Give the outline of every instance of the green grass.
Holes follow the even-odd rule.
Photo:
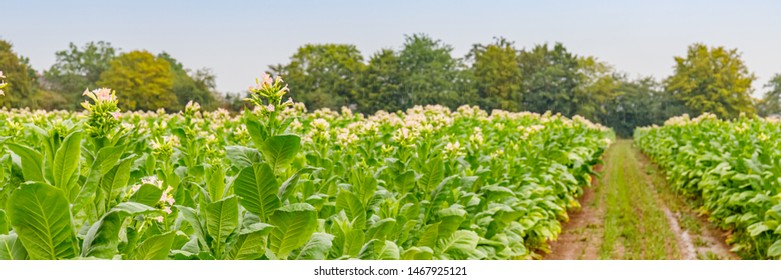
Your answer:
[[[678,257],[678,252],[673,231],[669,228],[669,224],[655,197],[653,189],[648,186],[647,176],[642,170],[630,141],[626,140],[620,140],[610,148],[607,154],[605,173],[602,179],[606,211],[605,217],[603,242],[600,247],[599,254],[600,259],[665,259]]]

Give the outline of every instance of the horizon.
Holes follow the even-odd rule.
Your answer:
[[[424,33],[453,47],[452,57],[462,58],[473,44],[492,42],[494,37],[503,37],[515,43],[517,49],[529,49],[538,44],[561,42],[570,51],[580,56],[593,56],[632,78],[651,76],[660,81],[673,73],[674,56],[684,56],[689,45],[696,43],[738,50],[749,71],[758,77],[752,84],[753,97],[760,97],[765,91],[763,87],[772,76],[781,72],[781,38],[770,36],[781,24],[781,19],[774,14],[781,5],[770,1],[746,1],[737,6],[727,1],[694,1],[679,3],[673,1],[626,3],[618,1],[599,1],[600,5],[570,1],[540,3],[496,1],[489,6],[463,1],[429,1],[422,3],[403,1],[392,3],[365,3],[357,1],[342,1],[323,3],[312,1],[211,3],[204,1],[173,1],[161,3],[146,0],[129,3],[93,3],[87,0],[68,3],[44,1],[33,4],[24,1],[12,0],[2,6],[8,11],[0,19],[0,38],[12,43],[17,54],[29,58],[34,69],[42,73],[55,62],[55,52],[66,49],[71,42],[80,47],[91,41],[106,41],[122,52],[140,49],[157,54],[166,51],[191,70],[210,68],[216,76],[217,90],[224,93],[242,92],[271,65],[286,63],[299,47],[307,44],[338,43],[355,45],[361,52],[365,61],[382,48],[401,49],[405,35]]]

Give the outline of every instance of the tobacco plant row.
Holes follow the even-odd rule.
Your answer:
[[[720,120],[710,114],[705,114],[692,120],[686,115],[668,120],[663,127],[650,127],[636,130],[635,143],[666,171],[669,181],[674,188],[702,203],[701,210],[709,215],[710,220],[729,233],[727,243],[733,245],[733,251],[746,258],[763,259],[778,259],[781,255],[781,141],[781,124],[778,119],[772,118],[765,119],[743,116],[733,121]]]
[[[569,119],[556,115],[495,111],[490,114],[468,105],[455,111],[439,106],[417,107],[398,113],[379,112],[371,116],[326,110],[307,112],[303,105],[283,98],[288,89],[280,79],[266,75],[249,89],[256,108],[232,117],[227,111],[201,112],[196,102],[175,115],[162,112],[119,112],[116,95],[106,88],[85,92],[84,112],[0,110],[0,259],[493,259],[534,259],[561,230],[560,222],[567,220],[567,210],[579,206],[576,199],[591,182],[592,169],[609,143],[610,131],[581,118]]]

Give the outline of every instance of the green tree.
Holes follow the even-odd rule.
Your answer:
[[[673,74],[665,80],[665,88],[685,104],[692,113],[697,114],[705,112],[711,112],[722,118],[735,118],[742,112],[750,114],[756,113],[751,96],[751,85],[755,77],[747,68],[741,59],[737,49],[727,49],[721,46],[709,48],[702,44],[692,44],[688,49],[686,57],[675,57],[676,66]]]
[[[571,103],[574,108],[574,113],[593,121],[601,121],[603,116],[607,113],[606,103],[616,98],[618,93],[617,90],[620,84],[618,80],[619,78],[614,72],[612,67],[590,56],[588,57],[582,57],[578,59],[578,66],[580,75],[579,80],[579,86],[575,92],[574,98]]]
[[[473,76],[473,84],[478,95],[482,101],[480,105],[487,109],[491,109],[496,108],[515,111],[521,110],[521,70],[518,64],[519,52],[514,46],[514,43],[510,42],[503,38],[497,38],[494,43],[487,45],[476,44],[467,55],[467,58],[473,61],[470,70]]]
[[[577,56],[567,51],[561,43],[556,43],[551,50],[547,44],[537,45],[529,51],[522,51],[519,58],[522,80],[523,109],[539,113],[550,111],[570,117],[577,112],[577,91],[583,77],[579,71],[579,60]]]
[[[109,42],[100,41],[98,42],[90,42],[79,48],[74,43],[70,43],[69,48],[55,53],[56,60],[49,70],[44,72],[44,76],[45,80],[44,89],[55,92],[59,92],[67,99],[70,104],[70,109],[79,108],[78,104],[83,101],[81,95],[84,90],[88,88],[92,89],[96,87],[102,73],[106,71],[110,68],[111,62],[116,56],[117,51]]]
[[[379,110],[383,110],[391,112],[405,109],[404,98],[400,89],[401,81],[402,77],[399,68],[399,58],[393,50],[387,49],[384,49],[372,55],[366,68],[362,73],[359,82],[359,94],[355,100],[358,106],[359,111],[366,113],[372,113]]]
[[[146,51],[133,51],[120,55],[111,61],[111,67],[106,71],[102,73],[97,86],[111,88],[115,90],[120,101],[119,106],[124,110],[154,110],[160,108],[174,108],[177,104],[177,98],[173,91],[173,75],[170,64],[164,58],[158,58]]]
[[[454,91],[454,83],[458,77],[459,62],[451,56],[452,47],[437,40],[431,38],[424,34],[416,34],[406,37],[405,44],[399,54],[399,70],[402,75],[400,89],[403,94],[400,102],[407,107],[414,105],[438,104],[448,106],[452,108],[464,103],[458,93]]]
[[[354,99],[358,93],[358,78],[364,67],[362,55],[354,45],[340,44],[308,44],[299,48],[291,58],[291,62],[285,65],[278,65],[270,66],[272,72],[276,75],[280,75],[287,83],[295,86],[290,92],[291,97],[298,102],[303,102],[310,109],[325,108],[337,109],[343,106],[348,106],[354,103]]]
[[[157,56],[167,61],[174,76],[172,89],[178,100],[178,107],[173,109],[182,109],[184,105],[191,100],[199,103],[205,109],[213,109],[217,104],[215,103],[216,99],[215,95],[216,87],[214,74],[208,69],[202,69],[195,71],[185,69],[183,65],[165,51]]]
[[[34,89],[28,66],[28,65],[13,52],[12,48],[12,44],[4,40],[0,40],[0,70],[6,78],[4,79],[8,84],[3,90],[6,94],[0,97],[0,107],[36,107],[34,100]]]
[[[627,80],[625,76],[616,76],[617,86],[613,98],[605,102],[605,112],[600,118],[600,123],[613,128],[617,135],[623,137],[632,137],[635,127],[641,127],[655,124],[660,125],[673,116],[677,116],[688,112],[683,104],[669,93],[663,90],[662,85],[651,77],[647,77],[631,81]]]
[[[768,89],[764,94],[763,98],[759,102],[757,107],[760,115],[763,116],[777,115],[781,114],[781,74],[776,74],[764,87]]]

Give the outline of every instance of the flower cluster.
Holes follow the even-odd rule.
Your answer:
[[[262,79],[256,79],[256,85],[249,87],[249,91],[252,93],[247,100],[253,103],[258,107],[266,106],[270,112],[275,111],[276,107],[282,104],[281,101],[285,93],[289,91],[287,85],[283,85],[283,79],[279,76],[273,78],[268,73],[264,73]],[[293,106],[292,101],[290,101],[290,106]],[[267,103],[262,99],[266,99]]]
[[[455,141],[456,142],[450,142],[446,144],[444,148],[446,157],[457,157],[464,154],[461,146],[459,142]]]
[[[152,150],[152,154],[163,159],[170,159],[174,152],[174,149],[180,147],[180,141],[178,137],[174,135],[175,136],[163,136],[161,140],[153,140],[151,143]]]
[[[185,116],[193,117],[194,116],[198,113],[201,107],[200,108],[200,104],[191,100],[186,105],[184,112],[183,112]]]
[[[120,115],[119,109],[117,105],[118,101],[116,97],[115,92],[107,88],[102,88],[91,91],[88,89],[84,91],[83,96],[86,96],[92,100],[94,104],[88,101],[84,101],[81,105],[89,112],[86,124],[88,133],[93,137],[106,137],[121,123],[119,119]]]
[[[173,189],[169,186],[164,186],[164,182],[160,180],[155,176],[149,176],[141,179],[141,184],[134,184],[131,188],[130,196],[135,193],[140,189],[142,185],[151,185],[163,191],[160,198],[155,206],[162,211],[167,214],[172,214],[172,209],[170,208],[174,205],[175,201],[172,193]],[[163,222],[164,219],[163,215],[155,218],[159,222]]]

